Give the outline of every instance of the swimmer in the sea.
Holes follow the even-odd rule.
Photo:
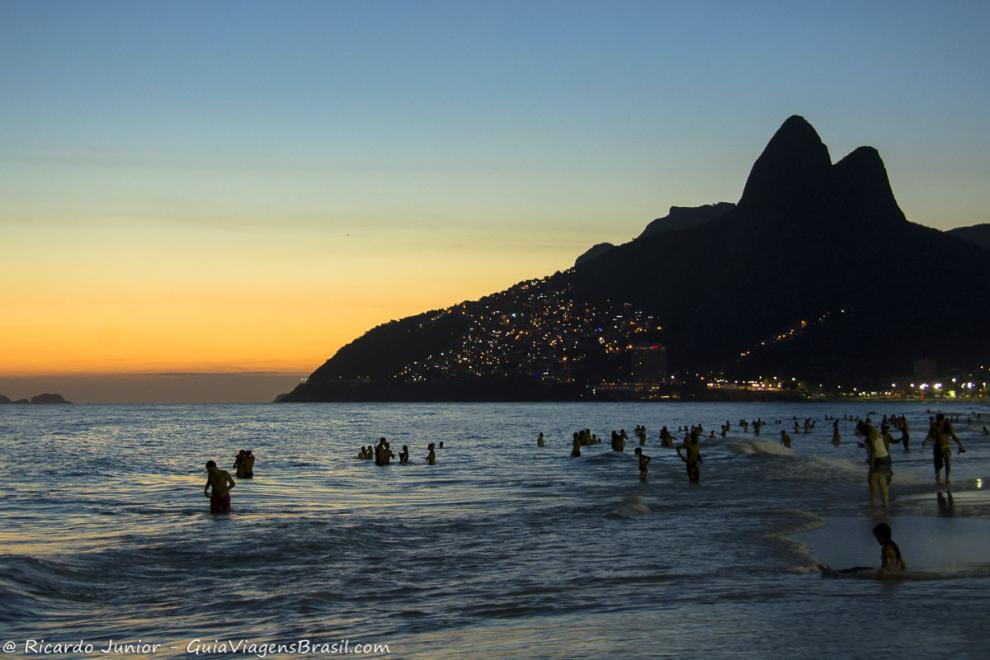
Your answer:
[[[251,450],[245,450],[241,449],[232,467],[236,469],[236,476],[239,478],[253,478],[253,467],[255,462],[255,458]]]
[[[648,477],[648,465],[652,459],[643,453],[641,448],[637,447],[634,452],[637,458],[641,481],[646,481]]]
[[[428,464],[433,466],[436,462],[435,443],[428,443],[428,454],[426,458]]]
[[[230,490],[236,485],[229,472],[219,469],[215,461],[211,460],[206,463],[206,469],[208,473],[208,479],[204,489],[204,496],[210,497],[211,513],[226,513],[231,511]],[[209,492],[212,487],[212,493]]]
[[[839,427],[839,422],[837,418],[833,423],[833,427],[832,442],[835,447],[840,446],[841,442],[841,437]]]
[[[381,437],[374,449],[375,463],[379,466],[385,466],[388,462],[388,454],[389,452],[386,438]]]
[[[673,442],[674,438],[666,426],[663,426],[660,432],[660,441],[662,446],[669,447],[673,447]]]
[[[544,433],[540,432],[537,439],[537,443],[538,447],[544,447],[545,442],[544,437]]]
[[[882,547],[881,552],[881,566],[878,572],[878,577],[894,575],[902,572],[906,570],[906,564],[897,545],[892,539],[892,531],[889,525],[885,523],[880,523],[873,528],[873,532],[878,542]]]
[[[579,433],[574,433],[573,441],[572,446],[572,451],[569,457],[581,457],[581,445],[582,447],[581,437]]]
[[[858,566],[850,568],[836,570],[825,564],[816,565],[824,577],[839,578],[871,578],[878,579],[895,578],[905,571],[907,567],[899,548],[892,540],[892,534],[890,526],[885,523],[880,523],[873,528],[873,533],[877,541],[881,546],[881,565],[879,569],[865,566]]]
[[[402,449],[399,455],[400,464],[408,464],[409,456],[409,451],[407,445],[403,445]]]
[[[700,453],[700,443],[696,434],[689,433],[685,438],[684,442],[675,449],[678,455],[685,463],[690,483],[696,483],[700,481],[700,463],[703,462]],[[685,453],[681,453],[683,449]]]
[[[781,430],[781,443],[787,448],[791,448],[791,438],[785,430]]]
[[[246,450],[240,449],[238,453],[232,466],[232,468],[236,470],[236,475],[239,479],[243,477],[242,470],[243,463]]]

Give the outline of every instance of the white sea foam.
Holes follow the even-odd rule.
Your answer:
[[[623,498],[619,504],[611,510],[611,514],[615,516],[626,517],[649,513],[650,509],[643,497],[636,495],[631,495]]]
[[[726,448],[733,453],[743,455],[752,455],[756,454],[769,455],[781,455],[788,456],[793,454],[793,450],[784,446],[778,441],[753,439],[751,440],[734,440],[726,443]]]

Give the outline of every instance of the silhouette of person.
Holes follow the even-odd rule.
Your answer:
[[[375,448],[375,459],[376,465],[383,466],[388,464],[392,455],[386,438],[381,437],[378,444]]]
[[[634,452],[637,458],[640,477],[640,481],[646,481],[648,477],[648,465],[652,459],[643,453],[641,448],[637,447]]]
[[[211,460],[206,463],[206,469],[208,473],[208,478],[204,490],[204,496],[210,497],[211,514],[230,512],[231,508],[230,490],[236,485],[229,472],[219,469],[215,461]],[[212,493],[209,492],[212,487]]]
[[[892,531],[889,525],[885,523],[880,523],[873,528],[873,533],[881,547],[881,566],[878,572],[878,577],[888,576],[903,572],[906,568],[906,564],[897,545],[892,539]]]
[[[236,476],[239,478],[253,478],[253,467],[255,462],[255,458],[251,450],[243,450],[242,448],[239,452],[232,467],[236,469]]]
[[[876,493],[879,490],[885,510],[889,507],[889,486],[892,476],[891,458],[881,433],[868,422],[859,422],[856,429],[865,439],[865,445],[867,450],[869,467],[868,474],[868,481],[870,493],[870,507],[874,505]]]
[[[950,438],[958,444],[958,454],[966,451],[956,435],[949,420],[942,413],[938,413],[932,423],[929,435],[923,442],[923,446],[930,439],[934,440],[933,449],[933,460],[937,484],[941,482],[941,470],[944,465],[946,483],[950,482],[951,460],[951,447],[949,443]]]
[[[685,438],[684,442],[675,449],[681,460],[685,462],[689,481],[697,484],[700,480],[700,463],[703,462],[700,453],[700,443],[697,434],[693,433],[688,433]],[[683,449],[686,453],[681,453]]]

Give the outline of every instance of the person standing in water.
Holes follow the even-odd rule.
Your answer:
[[[870,493],[870,506],[874,507],[877,490],[879,490],[885,510],[889,508],[889,484],[892,477],[892,470],[891,459],[880,432],[868,422],[858,422],[857,431],[864,436],[868,457],[869,468],[868,475],[868,481]]]
[[[232,466],[232,468],[236,471],[235,473],[238,478],[243,478],[243,468],[246,451],[247,450],[241,449],[238,453]]]
[[[956,435],[949,420],[942,413],[938,413],[933,421],[929,437],[922,443],[927,442],[930,438],[934,440],[933,451],[933,459],[937,484],[941,482],[941,468],[945,467],[945,484],[950,483],[951,459],[951,451],[950,438],[958,444],[958,454],[966,451]]]
[[[697,435],[693,433],[687,434],[683,443],[676,448],[677,455],[685,462],[689,481],[697,484],[700,480],[700,464],[702,460],[700,453],[700,443]],[[681,453],[683,449],[686,453]]]
[[[648,477],[648,465],[652,459],[643,453],[641,448],[637,447],[634,452],[637,458],[640,476],[640,481],[646,481]]]
[[[386,438],[381,437],[378,443],[374,448],[375,464],[379,466],[383,466],[387,464],[388,461],[387,456],[388,451]]]
[[[208,473],[208,479],[204,488],[204,496],[210,497],[211,514],[230,512],[231,508],[230,490],[236,485],[229,472],[219,469],[215,461],[211,460],[206,463],[206,469]],[[209,492],[212,487],[212,493]]]
[[[906,564],[897,545],[892,539],[892,531],[889,525],[885,523],[880,523],[873,528],[873,533],[877,541],[881,546],[881,566],[878,572],[878,577],[884,577],[898,574],[906,570]]]
[[[402,449],[399,455],[400,463],[404,465],[408,464],[409,458],[409,451],[407,445],[403,445]]]
[[[572,445],[572,451],[569,457],[581,457],[581,448],[582,444],[581,437],[579,433],[574,433]]]
[[[537,443],[538,447],[544,447],[545,440],[544,439],[544,433],[540,432],[537,439]]]
[[[781,433],[781,442],[786,448],[790,449],[792,440],[785,430],[782,429],[780,433]]]
[[[240,450],[233,466],[237,472],[235,473],[238,478],[253,478],[253,466],[255,462],[255,458],[251,450]]]
[[[832,443],[835,447],[839,447],[841,443],[841,437],[839,427],[839,422],[837,418],[833,423]]]
[[[902,415],[896,420],[895,425],[901,432],[901,436],[900,441],[902,444],[905,452],[909,451],[909,444],[910,440],[908,423],[906,417]]]
[[[436,444],[432,442],[428,444],[428,454],[426,458],[428,465],[435,465],[436,461],[435,445]]]
[[[627,436],[624,429],[619,433],[614,434],[613,450],[619,452],[624,452],[625,442]]]

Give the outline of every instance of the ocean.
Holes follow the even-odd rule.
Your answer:
[[[951,489],[935,487],[930,450],[921,450],[930,407],[923,403],[839,402],[795,404],[643,403],[166,405],[160,406],[3,406],[0,413],[0,641],[13,656],[292,657],[302,653],[422,658],[857,657],[961,658],[990,656],[990,629],[982,627],[990,610],[990,439],[980,432],[990,421],[990,404],[943,404],[939,409],[961,415],[955,427],[968,452],[954,457]],[[912,451],[893,445],[894,473],[890,515],[869,509],[865,457],[845,416],[906,414],[911,427]],[[888,521],[910,569],[904,580],[823,579],[815,565],[878,566],[880,551],[869,530],[879,521]],[[205,460],[214,459],[227,470],[242,447],[257,455],[254,480],[237,480],[230,515],[211,515],[203,493]],[[692,485],[673,449],[659,446],[658,429],[703,424],[701,483]],[[355,454],[382,436],[411,449],[413,464],[379,467]],[[637,423],[648,427],[649,480],[640,482],[633,453]],[[588,427],[605,441],[570,459],[572,432]],[[609,433],[624,427],[630,436],[623,455],[609,450]],[[765,419],[761,436],[739,429],[738,419]],[[842,445],[834,448],[827,414],[841,419]],[[793,433],[793,417],[816,419],[813,433]],[[443,441],[436,465],[426,465],[426,443]],[[706,439],[726,419],[733,425],[727,438]],[[778,442],[781,427],[794,438],[789,451]]]

